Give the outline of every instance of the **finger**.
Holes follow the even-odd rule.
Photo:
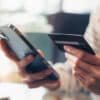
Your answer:
[[[78,74],[77,75],[76,73],[75,78],[80,81],[84,84],[85,80],[85,77]]]
[[[72,65],[72,69],[73,67],[75,71],[76,70],[80,68],[81,69],[84,71],[89,72],[87,73],[91,72],[91,74],[94,69],[94,66],[90,64],[86,63],[75,56],[70,54],[67,54],[68,59]]]
[[[57,81],[50,81],[48,85],[47,83],[43,85],[44,87],[54,90],[54,89],[58,89],[60,86],[61,85],[59,80],[55,80]],[[52,82],[52,83],[51,84],[51,82]]]
[[[42,86],[44,86],[46,84],[51,84],[51,85],[55,83],[56,81],[47,80],[43,79],[45,80],[32,81],[34,82],[30,81],[32,82],[28,81],[24,82],[30,87],[28,88],[36,88]]]
[[[21,60],[18,64],[18,65],[21,70],[22,68],[21,73],[20,72],[18,73],[22,74],[23,77],[25,73],[26,75],[26,72],[25,67],[30,63],[33,61],[34,61],[35,57],[34,59],[33,55],[30,55],[26,57]],[[39,54],[42,56],[43,56],[43,52],[40,50],[38,50]],[[22,71],[23,69],[23,73]]]
[[[83,51],[70,46],[64,46],[65,51],[79,58],[80,59],[92,64],[96,65],[100,65],[100,57],[98,57],[94,55],[92,55]]]
[[[33,74],[35,73],[31,74],[27,74],[26,72],[26,78],[24,80],[30,81],[34,80],[32,81],[35,81],[43,79],[51,74],[52,74],[53,71],[51,70],[44,70],[44,71],[37,73]],[[24,77],[25,77],[25,76],[24,75]]]
[[[89,77],[90,74],[86,72],[85,73],[82,69],[78,68],[76,69],[72,69],[72,72],[75,77],[78,75],[83,75],[85,78],[88,74]]]
[[[77,59],[79,58],[71,54],[67,53],[66,52],[66,57],[68,61],[75,62],[78,60],[79,60],[81,59]],[[73,63],[72,62],[72,64],[73,64]]]
[[[79,80],[78,77],[82,77],[80,78],[85,81],[89,79],[91,76],[91,74],[83,71],[84,70],[77,68],[79,69],[75,70],[73,68],[73,74],[76,78],[77,79]]]
[[[76,79],[84,86],[85,86],[85,81],[86,79],[78,75],[77,75]]]
[[[80,60],[75,61],[77,62],[73,62],[75,63],[74,68],[76,71],[78,68],[83,70],[85,72],[89,74],[92,73],[93,75],[94,71],[94,66],[84,62]]]
[[[34,59],[33,55],[30,55],[26,57],[19,61],[19,64],[18,62],[20,69],[22,67],[23,68],[27,67],[25,66],[27,65],[33,61],[34,61]]]
[[[91,74],[91,76],[97,77],[100,78],[100,71],[98,70],[100,70],[99,66],[95,65],[92,65],[79,59],[76,57],[70,54],[67,54],[68,60],[70,63],[70,65],[74,70],[81,69],[85,72],[88,72],[86,73]]]
[[[36,88],[41,86],[42,85],[38,82],[34,82],[34,83],[31,81],[25,81],[23,82],[27,84],[29,88]]]
[[[76,79],[80,81],[81,83],[87,87],[88,87],[94,83],[95,82],[95,78],[93,77],[91,77],[91,75],[84,73],[81,71],[79,73],[78,71],[75,75]]]
[[[100,68],[97,66],[92,65],[87,63],[85,63],[82,61],[77,61],[76,64],[76,66],[74,66],[74,69],[78,70],[76,69],[79,68],[86,73],[92,77],[95,77],[100,78]]]

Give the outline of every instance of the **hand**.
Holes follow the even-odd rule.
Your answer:
[[[72,65],[72,67],[73,73],[77,80],[79,80],[83,85],[84,86],[90,90],[91,91],[97,94],[100,94],[100,57],[98,56],[89,54],[81,50],[79,50],[70,46],[64,46],[64,48],[67,53],[67,57],[70,61]]]
[[[46,80],[47,79],[43,80],[44,78],[45,77],[51,74],[52,72],[53,71],[49,69],[47,70],[42,71],[38,73],[33,74],[35,73],[26,73],[28,72],[24,69],[26,69],[26,64],[27,66],[30,62],[34,61],[34,59],[33,55],[30,55],[25,58],[21,60],[18,59],[15,55],[10,49],[7,44],[6,44],[4,40],[0,40],[0,50],[1,50],[5,53],[5,57],[6,56],[15,63],[17,64],[15,65],[17,65],[21,76],[26,84],[31,88],[40,87],[38,86],[43,86],[50,89],[55,89],[59,87],[59,80],[56,81]],[[43,54],[39,52],[42,57]]]

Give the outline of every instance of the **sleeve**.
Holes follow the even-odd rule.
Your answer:
[[[100,54],[100,4],[91,14],[89,24],[85,33],[85,38],[94,50],[96,54]],[[100,96],[92,93],[91,95],[93,99],[100,100]]]
[[[100,48],[99,50],[100,46],[100,6],[98,6],[91,14],[89,24],[86,30],[85,34],[85,38],[88,42],[95,52],[97,54],[99,54],[100,52]]]

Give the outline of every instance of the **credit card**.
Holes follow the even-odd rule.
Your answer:
[[[77,34],[59,34],[53,33],[55,34],[48,34],[48,35],[53,41],[56,45],[61,51],[64,51],[64,45],[69,45],[79,49],[84,50],[84,51],[94,55],[95,53],[91,47],[86,40],[85,40],[83,35]]]

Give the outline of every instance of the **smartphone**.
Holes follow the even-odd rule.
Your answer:
[[[59,76],[58,75],[54,69],[52,67],[46,60],[46,59],[39,54],[36,49],[28,40],[14,25],[9,25],[7,26],[1,27],[0,30],[0,34],[5,37],[5,40],[9,47],[15,54],[20,60],[27,56],[31,54],[32,55],[33,55],[35,59],[31,63],[26,66],[26,71],[29,73],[37,73],[44,70],[49,69],[53,70],[52,74],[48,75],[50,76],[45,77],[45,79],[48,78],[46,79],[54,80],[58,80]]]
[[[77,34],[59,34],[53,33],[55,34],[48,34],[49,36],[53,41],[58,48],[62,51],[64,51],[64,45],[69,45],[79,49],[84,50],[84,51],[94,55],[95,53],[91,47],[85,39],[83,35]]]

